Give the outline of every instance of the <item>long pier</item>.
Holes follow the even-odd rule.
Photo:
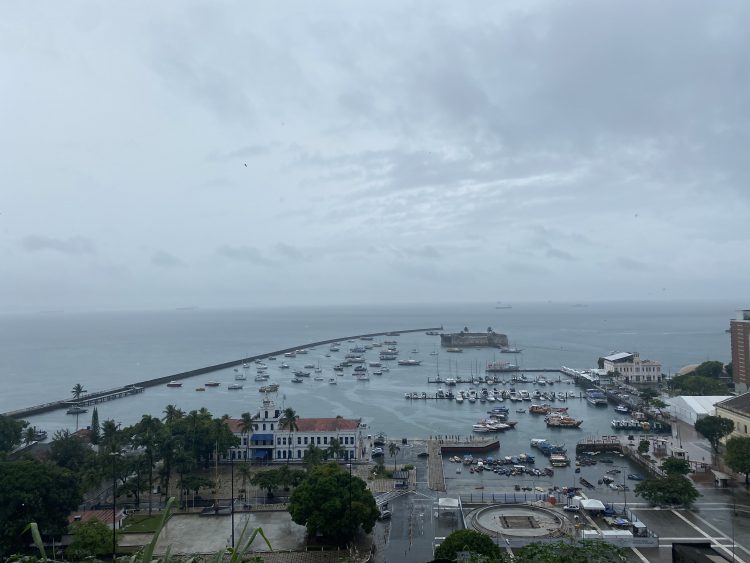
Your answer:
[[[271,356],[278,356],[301,349],[325,345],[346,340],[377,337],[382,336],[396,336],[403,333],[411,333],[444,330],[440,327],[433,327],[388,331],[347,336],[313,342],[273,351],[196,369],[141,381],[113,389],[89,393],[76,399],[61,399],[8,412],[2,414],[14,418],[21,418],[69,407],[73,405],[88,405],[105,400],[110,400],[138,392],[142,392],[145,388],[163,385],[171,381],[176,381],[230,368],[258,360],[266,359]]]
[[[431,490],[446,492],[442,453],[474,453],[479,454],[494,451],[500,447],[500,442],[496,439],[477,440],[461,441],[439,438],[433,438],[428,441],[428,486]]]

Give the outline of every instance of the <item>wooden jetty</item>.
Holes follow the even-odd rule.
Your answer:
[[[278,356],[301,349],[330,344],[346,340],[358,339],[382,336],[392,336],[404,333],[435,331],[444,330],[440,327],[434,327],[387,331],[346,336],[299,345],[258,355],[245,357],[241,359],[156,378],[141,381],[125,386],[114,389],[90,393],[77,400],[63,399],[20,409],[2,414],[15,418],[21,418],[69,407],[73,405],[88,405],[103,401],[110,400],[141,392],[146,388],[167,384],[171,381],[177,381],[209,373],[239,366],[243,364],[265,359],[271,356]]]

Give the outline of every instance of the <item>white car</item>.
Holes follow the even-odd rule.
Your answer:
[[[380,456],[384,455],[384,451],[383,448],[379,447],[375,447],[377,448],[373,448],[371,453],[372,457]]]
[[[580,507],[578,506],[572,505],[568,505],[562,508],[564,509],[562,510],[567,511],[576,512],[580,511]]]

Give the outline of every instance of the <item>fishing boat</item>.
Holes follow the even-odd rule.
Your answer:
[[[195,390],[195,391],[200,392],[205,392],[205,388],[203,387],[197,387]]]
[[[584,420],[577,420],[571,417],[558,414],[551,414],[546,417],[545,422],[548,427],[559,428],[579,428]]]
[[[173,388],[177,388],[182,387],[182,383],[177,381],[171,381],[165,385],[168,387]]]

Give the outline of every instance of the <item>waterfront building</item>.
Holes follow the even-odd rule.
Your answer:
[[[738,393],[744,393],[750,391],[750,310],[738,310],[735,318],[730,321],[731,346],[732,358],[732,372],[735,389]]]
[[[507,335],[496,333],[490,328],[485,332],[476,333],[470,332],[466,328],[459,333],[445,334],[441,334],[441,347],[451,348],[483,347],[508,348],[508,340]]]
[[[603,368],[608,374],[612,374],[616,381],[627,384],[650,383],[657,383],[661,381],[662,374],[661,369],[661,363],[653,360],[642,360],[637,352],[630,353],[626,352],[619,352],[603,357]]]
[[[242,433],[242,420],[230,418],[225,421],[232,432],[240,441],[239,445],[233,448],[221,458],[222,463],[232,460],[247,460],[272,462],[302,461],[306,450],[313,444],[324,451],[329,448],[333,440],[337,439],[342,448],[341,459],[348,460],[361,459],[364,445],[360,420],[339,417],[331,418],[300,418],[296,420],[296,430],[289,431],[288,427],[283,425],[283,412],[270,398],[265,398],[255,416],[254,422],[256,426],[252,431]]]
[[[718,416],[732,420],[734,423],[734,431],[729,437],[733,436],[750,437],[750,392],[741,395],[725,399],[715,404],[716,414]]]

